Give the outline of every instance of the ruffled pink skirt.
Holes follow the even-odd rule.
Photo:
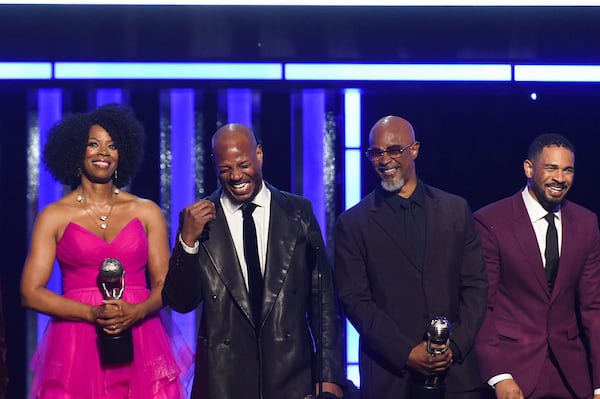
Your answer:
[[[134,357],[132,362],[128,364],[106,367],[101,366],[96,340],[97,335],[95,326],[90,323],[59,320],[51,320],[32,360],[31,366],[34,376],[30,398],[57,399],[151,399],[182,399],[188,396],[186,392],[191,384],[193,353],[176,327],[171,321],[167,312],[163,310],[158,314],[148,318],[131,329],[134,347]],[[98,304],[101,299],[97,288],[72,290],[64,296],[87,304]],[[139,303],[148,297],[149,291],[142,287],[128,287],[125,291],[123,299],[131,303]]]

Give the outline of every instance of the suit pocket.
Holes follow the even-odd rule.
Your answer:
[[[507,341],[515,341],[513,342],[519,341],[522,335],[519,326],[513,323],[502,320],[496,320],[496,327],[499,337],[499,339]]]

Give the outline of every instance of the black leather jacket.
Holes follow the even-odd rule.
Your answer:
[[[269,235],[265,273],[262,318],[257,334],[250,309],[249,299],[227,223],[219,200],[221,190],[214,192],[210,198],[217,206],[217,219],[211,223],[200,238],[200,249],[197,255],[187,254],[179,243],[174,247],[163,292],[163,302],[179,312],[188,312],[203,304],[197,346],[193,398],[236,399],[301,399],[313,391],[318,378],[316,347],[322,349],[324,380],[342,385],[345,381],[340,312],[334,289],[331,266],[324,249],[321,233],[310,203],[307,199],[281,191],[267,185],[272,195]],[[321,285],[323,298],[322,313],[323,343],[319,346],[319,266],[322,271]]]

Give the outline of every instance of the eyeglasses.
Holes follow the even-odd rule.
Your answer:
[[[375,148],[370,148],[366,150],[365,155],[370,161],[375,162],[381,160],[384,154],[387,153],[389,157],[394,159],[399,157],[408,149],[413,146],[416,142],[411,143],[405,146],[395,145],[391,146],[384,150],[382,150]]]

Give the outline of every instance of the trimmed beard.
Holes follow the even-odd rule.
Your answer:
[[[382,180],[381,183],[382,188],[386,191],[394,193],[399,192],[405,184],[405,180],[402,178],[398,180],[391,182],[387,182]]]
[[[556,200],[547,197],[544,190],[539,188],[540,187],[533,182],[530,183],[529,188],[536,196],[538,201],[543,208],[548,212],[552,212],[565,201],[565,195],[560,200]]]

